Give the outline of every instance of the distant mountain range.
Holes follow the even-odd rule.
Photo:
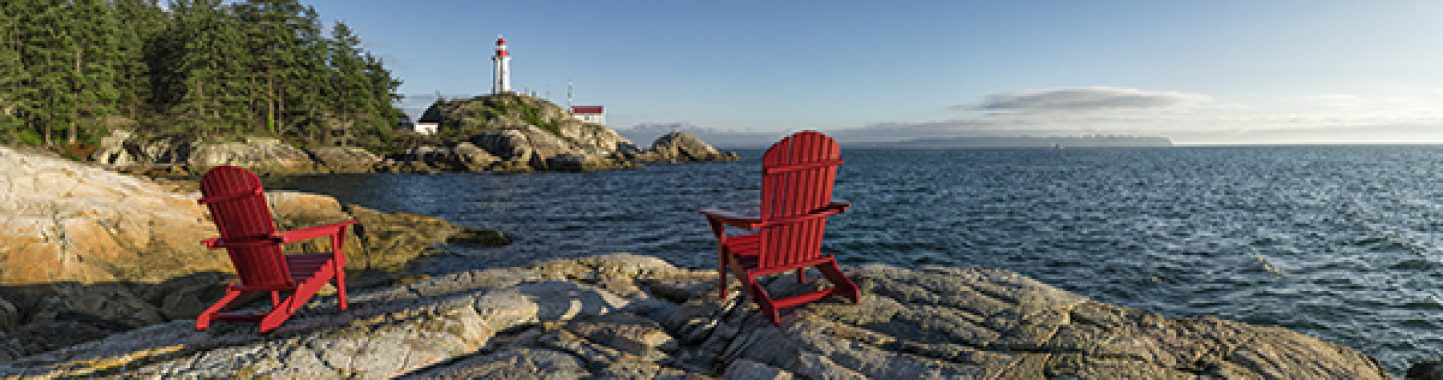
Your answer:
[[[1163,137],[1114,136],[1100,135],[1096,136],[1035,137],[1025,136],[999,136],[936,138],[923,138],[894,142],[850,143],[845,146],[863,148],[1089,148],[1112,147],[1169,147],[1173,145],[1170,139]]]

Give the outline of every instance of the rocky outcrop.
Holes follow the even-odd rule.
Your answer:
[[[96,149],[90,156],[90,160],[113,167],[144,167],[160,165],[179,165],[184,163],[189,154],[191,147],[200,142],[178,137],[161,137],[143,138],[125,130],[114,130],[111,135],[101,139]]]
[[[1209,318],[1169,319],[1130,308],[1102,304],[1005,270],[932,267],[912,270],[880,265],[851,266],[848,272],[863,290],[863,301],[857,305],[835,298],[787,310],[782,327],[770,324],[748,301],[716,298],[714,272],[678,269],[656,258],[624,254],[540,263],[532,266],[456,273],[398,287],[353,294],[350,312],[337,311],[332,299],[321,298],[266,338],[257,335],[250,324],[223,324],[209,332],[194,332],[187,320],[167,323],[47,353],[17,359],[0,368],[0,376],[48,378],[88,376],[159,377],[377,378],[403,376],[414,378],[787,378],[1315,378],[1379,379],[1388,377],[1371,358],[1337,345],[1282,329]],[[780,276],[767,284],[770,290],[782,294],[811,290],[817,283],[799,284],[790,276]]]
[[[229,265],[223,256],[208,253],[197,242],[213,234],[204,209],[191,197],[176,193],[144,179],[122,175],[39,153],[24,153],[0,147],[0,181],[8,191],[0,192],[0,232],[0,286],[4,286],[4,297],[22,307],[26,320],[49,320],[66,311],[105,316],[129,314],[136,323],[160,322],[158,313],[140,306],[144,302],[126,294],[95,294],[85,298],[81,287],[124,282],[159,282],[195,273],[225,271]],[[44,293],[75,294],[41,303]]]
[[[538,141],[533,142],[539,150],[565,149],[572,153],[604,154],[616,151],[623,144],[631,144],[628,140],[613,130],[604,126],[582,122],[557,105],[546,100],[522,94],[500,94],[439,102],[426,111],[426,115],[439,121],[441,133],[462,136],[466,136],[510,130],[516,130]],[[538,131],[559,140],[541,139]],[[478,142],[471,141],[494,153],[498,152]],[[532,127],[536,131],[531,131],[526,127]]]
[[[151,173],[154,168],[173,168],[192,173],[202,173],[213,166],[232,165],[242,166],[260,173],[294,174],[323,172],[327,169],[306,151],[289,145],[275,138],[249,137],[236,142],[216,143],[206,143],[199,140],[179,137],[160,137],[140,136],[124,130],[118,130],[102,140],[90,157],[90,160],[112,168]],[[354,154],[354,152],[336,151],[322,152],[334,164],[340,163],[338,153]]]
[[[381,158],[359,147],[323,147],[306,149],[290,146],[275,138],[248,137],[239,142],[205,143],[195,139],[145,137],[121,130],[103,139],[89,159],[110,167],[153,176],[198,175],[219,164],[241,166],[260,173],[283,174],[392,172],[430,173],[460,171],[474,172],[591,171],[637,167],[644,162],[688,162],[738,159],[735,153],[721,153],[695,136],[681,132],[674,132],[657,139],[648,150],[642,150],[614,130],[603,125],[585,123],[573,117],[565,110],[545,100],[521,94],[504,94],[441,102],[426,110],[426,118],[438,121],[446,138],[461,141],[453,144],[420,146]]]
[[[242,166],[259,173],[313,173],[317,171],[316,162],[303,150],[286,144],[275,138],[246,137],[242,142],[235,142],[193,145],[187,158],[185,164],[192,173],[203,173],[213,167],[224,165]]]
[[[487,169],[493,164],[499,161],[499,159],[486,150],[480,148],[468,142],[463,142],[455,145],[452,150],[457,166],[463,170],[476,172]]]
[[[584,172],[636,167],[638,166],[635,162],[613,158],[594,155],[568,153],[552,156],[547,159],[545,163],[547,170],[558,171],[563,171]]]
[[[118,130],[102,140],[90,157],[92,161],[111,168],[153,175],[183,173],[200,174],[212,167],[222,165],[237,165],[263,174],[308,174],[322,172],[345,172],[370,171],[369,167],[359,168],[370,154],[346,148],[322,148],[313,153],[290,145],[275,138],[259,137],[248,137],[235,142],[211,143],[179,137],[140,136],[124,130]]]
[[[404,153],[394,155],[377,164],[377,170],[385,172],[415,172],[428,173],[448,171],[465,171],[478,172],[492,169],[494,165],[501,160],[484,149],[479,148],[468,142],[463,142],[449,148],[426,146],[411,149]]]
[[[49,349],[121,330],[177,319],[192,318],[219,294],[233,269],[225,253],[205,249],[199,242],[216,234],[206,210],[195,202],[200,195],[192,191],[178,192],[150,180],[120,174],[45,154],[0,148],[0,244],[0,300],[0,331],[23,344],[9,349],[21,353]],[[356,284],[387,278],[378,274],[399,270],[408,261],[431,252],[431,245],[443,243],[454,236],[489,236],[480,243],[504,243],[504,236],[491,236],[485,231],[455,226],[439,218],[378,212],[357,206],[343,207],[333,198],[311,194],[272,191],[268,193],[280,228],[293,228],[351,219],[360,221],[347,245],[348,267]],[[297,251],[325,251],[325,242],[315,241],[293,247]]]
[[[465,136],[467,142],[497,158],[484,168],[469,165],[463,170],[476,171],[522,172],[531,171],[589,171],[636,167],[641,161],[703,161],[735,159],[735,154],[722,154],[692,135],[675,133],[654,144],[658,149],[644,152],[614,130],[602,125],[585,123],[573,117],[562,108],[542,99],[520,94],[503,94],[440,102],[427,110],[423,118],[438,121],[443,135]],[[425,172],[455,170],[457,165],[438,165],[425,156],[406,154],[393,156],[383,167],[390,171],[406,171]],[[441,147],[431,147],[432,151],[447,151]]]
[[[648,151],[641,152],[637,155],[638,159],[646,161],[662,161],[685,162],[736,160],[740,158],[733,152],[723,153],[695,136],[685,132],[673,131],[656,139]]]
[[[595,147],[584,149],[579,148],[564,138],[532,126],[523,126],[514,128],[476,134],[467,142],[461,142],[452,147],[419,147],[402,154],[393,155],[378,166],[380,171],[429,173],[450,171],[491,172],[570,171],[591,171],[635,167],[634,163],[609,153],[594,153]]]
[[[309,153],[319,167],[317,168],[330,173],[363,173],[372,172],[378,163],[382,161],[380,157],[360,147],[322,147],[310,149]]]

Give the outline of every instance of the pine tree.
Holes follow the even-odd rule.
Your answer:
[[[154,103],[155,73],[152,67],[155,62],[153,54],[159,47],[158,39],[168,26],[167,14],[152,0],[115,0],[115,15],[123,24],[117,36],[120,56],[117,71],[117,88],[119,95],[117,102],[118,112],[133,121],[139,121],[144,113],[151,110]]]
[[[77,100],[72,88],[77,71],[74,66],[74,52],[78,51],[76,18],[68,17],[73,8],[67,2],[54,0],[25,1],[29,7],[20,19],[22,42],[21,59],[29,75],[22,89],[21,97],[27,100],[20,105],[31,126],[38,126],[45,146],[53,145],[54,126],[72,125],[77,109]]]
[[[0,113],[9,116],[13,113],[16,89],[23,74],[18,50],[16,25],[15,18],[10,15],[9,7],[0,4]]]
[[[329,42],[322,33],[318,15],[312,7],[304,7],[296,21],[295,29],[298,44],[293,69],[288,75],[286,104],[291,111],[292,126],[297,136],[309,136],[310,142],[325,142],[332,139],[332,132],[329,128],[324,116],[330,101],[324,94],[330,93],[330,69],[326,63],[326,58]]]
[[[73,57],[73,72],[71,76],[71,89],[76,103],[71,115],[67,137],[68,144],[75,144],[81,132],[80,127],[82,123],[98,126],[103,125],[107,117],[115,113],[119,93],[116,89],[121,56],[118,37],[119,27],[112,7],[103,0],[74,0],[73,10],[69,15],[72,21],[75,44],[71,46]]]
[[[287,109],[288,89],[299,69],[296,64],[301,47],[297,32],[302,6],[295,0],[250,0],[236,5],[237,14],[247,27],[248,50],[254,58],[251,70],[257,76],[252,97],[263,111],[268,132],[273,135],[283,135],[288,127]]]
[[[210,136],[261,133],[313,143],[372,143],[387,138],[399,112],[393,105],[399,83],[378,59],[363,49],[354,31],[344,24],[336,24],[329,37],[322,32],[317,12],[295,0],[246,0],[231,6],[220,0],[174,0],[163,10],[154,0],[0,0],[0,129],[4,141],[22,140],[52,145],[59,127],[71,143],[107,132],[107,128],[124,123],[139,123],[142,131],[178,132],[190,135]]]
[[[169,89],[179,96],[169,109],[171,115],[180,124],[203,136],[209,135],[209,128],[216,122],[207,108],[213,108],[212,93],[214,89],[209,87],[215,80],[218,74],[213,66],[218,59],[212,52],[214,30],[218,21],[219,0],[178,0],[172,3],[173,25],[171,35],[175,39],[170,46],[175,51],[170,74],[173,87]]]
[[[371,134],[383,141],[389,140],[393,133],[392,128],[404,113],[393,105],[403,98],[398,92],[399,87],[403,82],[395,78],[385,66],[383,60],[367,52],[364,56],[366,64],[366,74],[369,81],[371,93],[369,97],[374,120],[371,124]]]
[[[360,55],[360,40],[345,23],[337,22],[331,32],[332,38],[329,56],[332,95],[327,97],[333,101],[331,109],[335,122],[343,131],[344,136],[351,137],[353,133],[352,129],[357,125],[371,122],[367,116],[370,110],[372,90],[365,71],[366,65]]]
[[[217,116],[228,128],[231,134],[240,134],[255,133],[248,126],[259,125],[250,105],[248,97],[251,92],[251,75],[247,70],[250,66],[250,56],[245,46],[245,36],[243,27],[228,6],[224,15],[217,26],[214,36],[214,53],[220,60],[216,66],[220,78],[216,85]]]
[[[243,46],[244,38],[237,21],[219,0],[180,0],[172,4],[174,17],[171,48],[177,50],[167,76],[173,77],[171,90],[182,94],[170,107],[171,114],[182,124],[194,129],[195,133],[205,136],[221,133],[242,134],[250,119],[247,101],[246,51]]]
[[[0,140],[9,141],[16,139],[24,133],[22,124],[17,116],[18,109],[19,93],[18,87],[22,85],[25,74],[20,59],[18,26],[9,6],[0,4],[0,132]]]

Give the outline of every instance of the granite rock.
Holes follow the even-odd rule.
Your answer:
[[[258,173],[291,174],[315,173],[317,169],[317,162],[303,150],[284,143],[276,138],[249,137],[240,142],[234,142],[193,145],[185,161],[186,165],[192,173],[203,173],[213,167],[223,165],[241,166]]]
[[[656,154],[660,160],[689,161],[709,161],[725,159],[723,155],[716,149],[695,136],[685,132],[673,131],[656,139],[652,144],[650,150]]]
[[[375,166],[381,161],[380,157],[360,147],[318,147],[308,151],[319,167],[330,173],[366,173],[374,171]]]
[[[0,299],[0,330],[27,337],[13,350],[22,355],[99,337],[118,331],[172,320],[192,318],[217,298],[234,271],[224,252],[207,250],[199,241],[217,234],[205,208],[195,203],[200,194],[152,180],[121,174],[43,153],[0,149],[0,224]],[[385,281],[412,259],[432,253],[433,247],[465,232],[483,244],[506,243],[504,234],[494,231],[464,228],[434,217],[385,213],[359,207],[343,208],[333,197],[272,190],[267,193],[279,226],[285,229],[356,219],[361,223],[348,234],[347,255],[353,285]],[[291,252],[330,251],[324,239],[287,247]]]
[[[1333,378],[1372,379],[1388,377],[1371,358],[1344,347],[1282,329],[1209,318],[1169,319],[1134,309],[1100,303],[1011,272],[995,269],[934,267],[907,269],[881,265],[850,266],[847,271],[864,291],[860,305],[833,298],[787,310],[781,327],[772,324],[745,300],[716,298],[714,272],[679,269],[653,257],[619,254],[441,275],[418,283],[361,292],[352,297],[352,311],[338,312],[329,298],[314,302],[269,337],[258,337],[250,325],[197,333],[181,320],[16,360],[0,368],[0,376],[47,378],[82,376],[123,377],[222,377],[323,378],[404,376],[410,378],[727,378],[750,379],[830,378]],[[765,285],[776,295],[810,291],[820,283],[797,284],[790,276],[779,276]]]

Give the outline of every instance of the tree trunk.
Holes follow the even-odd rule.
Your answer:
[[[82,99],[81,92],[83,92],[84,83],[82,70],[83,60],[83,47],[77,46],[75,51],[74,68],[75,81],[73,89],[77,103]],[[79,109],[85,105],[81,104],[76,104],[72,112],[67,139],[67,145],[73,145],[76,143],[79,118]]]
[[[52,140],[52,128],[51,123],[47,120],[43,120],[43,124],[44,126],[43,130],[44,144],[47,148],[53,145]]]
[[[266,100],[267,112],[267,128],[271,135],[277,135],[276,116],[274,80],[272,79],[268,79],[267,84],[267,91],[269,96]]]

